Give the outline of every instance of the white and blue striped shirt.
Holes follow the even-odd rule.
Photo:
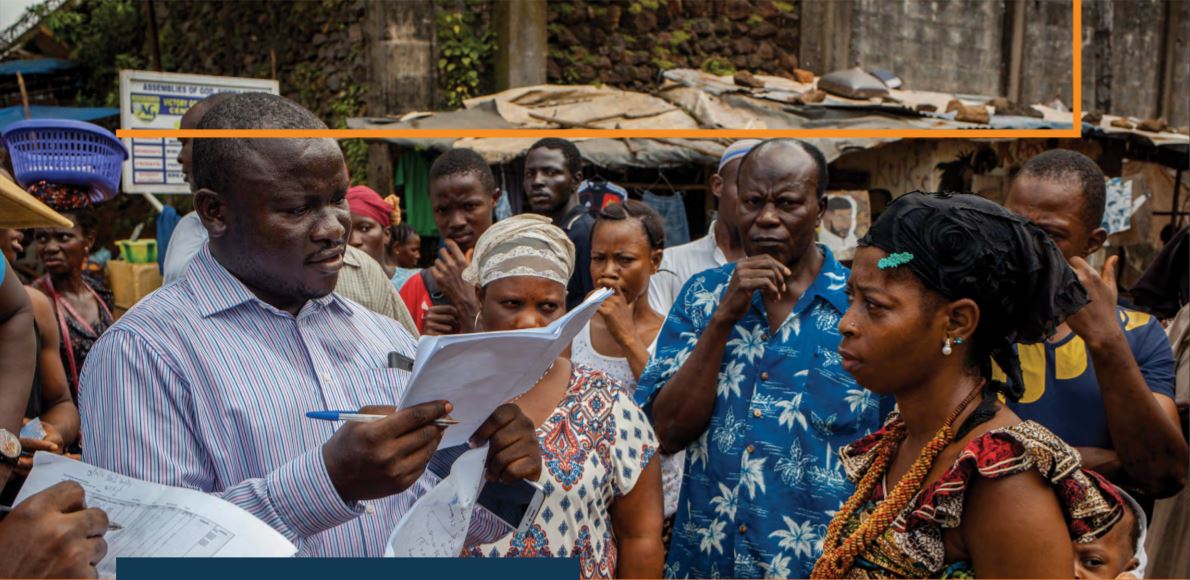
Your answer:
[[[410,373],[385,367],[388,353],[395,350],[412,358],[417,346],[403,326],[336,294],[307,302],[296,316],[265,304],[220,265],[204,246],[181,278],[142,300],[103,335],[89,355],[81,377],[80,399],[85,462],[148,481],[211,492],[240,506],[278,530],[298,546],[300,556],[375,557],[383,555],[385,541],[402,515],[437,479],[428,472],[407,492],[364,504],[343,502],[334,488],[322,458],[322,444],[332,436],[336,425],[305,418],[307,410],[356,409],[366,405],[397,405],[406,387]],[[469,540],[488,541],[511,531],[485,512],[476,511]]]

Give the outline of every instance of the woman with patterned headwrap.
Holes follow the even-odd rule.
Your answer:
[[[843,365],[866,390],[895,396],[898,406],[882,429],[840,450],[843,468],[857,489],[837,512],[828,528],[814,533],[825,548],[811,575],[816,578],[935,577],[1073,577],[1072,541],[1089,542],[1103,534],[1122,517],[1121,500],[1101,479],[1079,471],[1079,454],[1039,424],[1020,420],[999,398],[1019,399],[1023,383],[1013,344],[1043,341],[1063,319],[1086,304],[1086,292],[1056,246],[1041,229],[978,196],[911,193],[893,202],[860,241],[848,287],[852,305],[839,323]],[[1007,382],[993,380],[993,362],[1006,372]]]
[[[35,280],[31,285],[48,295],[53,304],[61,336],[61,352],[73,398],[77,405],[79,377],[88,354],[97,340],[114,322],[112,294],[101,280],[84,271],[84,266],[95,240],[95,217],[88,187],[42,182],[31,184],[28,189],[35,197],[61,213],[75,224],[69,228],[42,228],[35,231],[34,238],[37,253],[45,269],[46,274]]]
[[[661,543],[662,497],[656,439],[651,426],[622,384],[605,375],[559,357],[537,384],[513,401],[536,425],[543,458],[545,499],[536,519],[526,530],[499,542],[473,549],[469,555],[499,557],[578,557],[581,578],[660,578],[665,554]],[[566,312],[567,285],[575,264],[575,249],[565,232],[540,215],[524,214],[496,223],[479,238],[471,263],[463,273],[465,280],[478,286],[481,307],[477,326],[487,331],[544,327]]]

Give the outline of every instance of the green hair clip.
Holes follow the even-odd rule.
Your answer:
[[[882,270],[893,268],[909,263],[914,258],[913,254],[906,252],[897,252],[879,260],[878,263],[878,268]]]

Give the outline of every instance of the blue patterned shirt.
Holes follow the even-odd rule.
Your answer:
[[[771,334],[761,294],[755,292],[750,310],[733,328],[720,367],[717,398],[707,431],[687,448],[685,471],[665,573],[667,577],[718,578],[807,577],[822,550],[823,536],[834,513],[853,491],[839,464],[837,449],[880,427],[882,399],[861,387],[840,367],[838,322],[848,305],[844,290],[849,272],[820,244],[825,259],[819,274],[775,333]],[[683,288],[658,337],[657,352],[641,378],[636,396],[651,416],[653,398],[687,359],[708,324],[736,267],[729,264],[694,275]]]

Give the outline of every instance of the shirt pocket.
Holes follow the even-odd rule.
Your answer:
[[[826,367],[816,364],[809,370],[806,385],[809,402],[806,417],[810,424],[810,431],[822,439],[834,442],[848,443],[866,432],[879,426],[879,396],[855,383],[842,369],[836,366]]]

